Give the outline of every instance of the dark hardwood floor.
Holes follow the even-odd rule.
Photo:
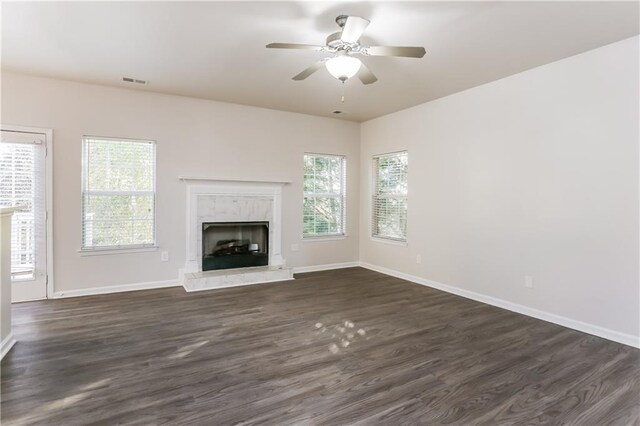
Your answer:
[[[187,294],[178,288],[28,303],[14,305],[15,333],[19,342],[1,363],[1,425],[154,424],[344,424],[578,424],[583,425],[640,424],[640,350],[359,268],[296,275],[295,281]]]

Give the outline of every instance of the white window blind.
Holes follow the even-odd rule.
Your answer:
[[[372,200],[372,233],[373,237],[405,242],[407,238],[407,206],[408,184],[408,154],[407,151],[381,155],[373,157],[374,183],[374,188]]]
[[[330,155],[304,154],[304,182],[303,219],[303,237],[308,238],[325,236],[344,235],[345,231],[345,207],[346,185],[346,160],[344,156]]]
[[[19,206],[23,209],[12,214],[11,257],[11,274],[13,280],[31,280],[35,278],[35,273],[38,250],[44,250],[45,223],[43,214],[36,214],[44,211],[45,206],[44,179],[44,159],[45,151],[41,141],[37,138],[27,138],[24,143],[15,143],[1,142],[0,147],[0,206],[5,207],[14,207]]]
[[[82,175],[82,249],[113,249],[139,247],[147,247],[155,245],[155,142],[151,141],[118,139],[93,137],[83,137]]]

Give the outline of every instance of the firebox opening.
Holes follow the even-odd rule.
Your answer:
[[[269,265],[269,237],[268,222],[207,222],[202,224],[202,271],[259,266]]]

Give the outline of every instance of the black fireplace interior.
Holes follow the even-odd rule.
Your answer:
[[[269,235],[268,222],[208,222],[202,224],[202,271],[268,265]]]

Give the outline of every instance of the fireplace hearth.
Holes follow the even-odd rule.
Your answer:
[[[203,222],[202,227],[202,271],[262,266],[269,265],[269,222]]]

